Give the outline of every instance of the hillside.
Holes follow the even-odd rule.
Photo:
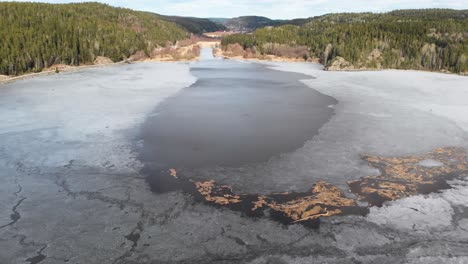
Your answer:
[[[229,18],[223,18],[218,17],[214,18],[206,18],[215,23],[216,23],[220,24],[225,25],[225,23],[229,20],[231,19]]]
[[[159,46],[165,46],[168,42],[172,43],[188,37],[188,33],[178,25],[165,21],[154,14],[113,7],[104,4],[92,3],[66,4],[25,3],[7,2],[1,2],[0,7],[0,39],[2,40],[0,48],[0,74],[16,75],[28,72],[38,72],[52,65],[59,64],[73,65],[90,64],[99,56],[109,57],[113,61],[120,61],[141,50],[148,54]]]
[[[173,22],[177,24],[182,27],[189,32],[195,34],[200,35],[207,32],[213,32],[217,31],[226,30],[226,27],[220,23],[213,22],[209,19],[189,17],[171,16],[161,16],[161,18],[167,21]]]
[[[272,20],[268,18],[259,16],[243,16],[241,17],[233,18],[228,20],[223,23],[229,30],[239,32],[251,32],[259,28],[265,27],[268,26],[273,26],[280,25],[282,21],[276,20]]]
[[[468,10],[424,9],[426,10],[398,10],[384,14],[356,13],[331,14],[300,21],[301,26],[285,25],[273,28],[264,28],[256,30],[252,35],[232,35],[224,38],[222,43],[225,49],[230,44],[238,43],[250,53],[259,54],[270,54],[280,56],[300,56],[306,59],[310,57],[318,59],[331,70],[350,70],[391,68],[402,69],[410,69],[464,73],[468,72]],[[302,53],[294,52],[298,50]]]
[[[308,22],[311,19],[305,19],[301,18],[289,20],[285,20],[271,19],[266,17],[256,16],[243,16],[235,18],[208,18],[213,22],[224,25],[228,30],[238,32],[245,32],[247,33],[255,31],[257,29],[270,26],[277,26],[290,24],[293,25],[302,25]]]

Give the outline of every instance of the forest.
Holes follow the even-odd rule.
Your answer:
[[[0,7],[0,74],[9,75],[16,75],[31,72],[38,72],[55,64],[79,65],[86,64],[92,64],[97,56],[103,56],[111,58],[114,62],[123,60],[138,51],[142,50],[148,54],[156,47],[188,38],[190,34],[182,27],[174,23],[164,20],[156,14],[112,7],[104,4],[94,3],[58,4],[1,2]]]
[[[277,26],[289,24],[294,25],[302,25],[309,21],[309,19],[301,18],[289,20],[271,19],[266,17],[258,16],[240,16],[242,17],[228,18],[208,18],[213,22],[225,26],[229,30],[237,32],[242,32],[249,33],[257,29],[270,26]]]
[[[228,29],[224,25],[215,22],[205,18],[186,17],[174,16],[161,16],[162,19],[175,23],[182,27],[189,32],[195,34],[200,35],[204,33],[209,32],[222,31]]]
[[[307,19],[295,25],[285,25],[258,29],[251,34],[238,34],[225,37],[222,41],[222,45],[225,49],[230,44],[240,44],[244,49],[260,54],[267,54],[278,55],[279,49],[273,47],[305,47],[308,52],[303,58],[313,57],[317,59],[326,66],[332,65],[337,59],[342,58],[356,69],[381,68],[410,69],[464,73],[468,73],[468,10],[425,9],[423,10],[399,10],[383,14],[363,13],[353,13],[331,14]]]
[[[270,26],[259,28],[251,34],[236,34],[225,37],[222,41],[224,49],[230,44],[240,44],[244,50],[256,54],[268,54],[282,56],[298,56],[308,60],[312,58],[329,67],[342,60],[355,69],[382,68],[411,69],[468,73],[468,10],[425,9],[423,10],[398,10],[383,14],[363,13],[352,13],[332,14],[309,18],[285,21],[275,21],[275,27]],[[95,3],[56,4],[34,3],[0,2],[0,75],[16,75],[32,72],[38,72],[57,64],[75,65],[92,64],[97,56],[109,57],[114,62],[124,60],[139,51],[150,55],[156,48],[174,44],[180,40],[189,38],[191,34],[201,34],[208,31],[224,30],[224,26],[206,19],[164,16],[147,12],[142,12]],[[246,19],[257,23],[266,19]]]

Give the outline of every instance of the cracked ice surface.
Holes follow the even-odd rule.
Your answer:
[[[142,213],[141,207],[129,201],[130,192],[128,180],[139,172],[140,166],[132,152],[132,138],[138,126],[158,103],[193,83],[195,79],[189,72],[189,65],[173,63],[160,64],[152,63],[138,63],[140,64],[116,66],[28,79],[0,86],[0,177],[2,181],[0,203],[0,263],[22,263],[40,261],[52,263],[75,259],[89,263],[98,263],[114,255],[119,256],[128,248],[124,235],[130,232]],[[78,172],[68,173],[75,167],[79,167]],[[126,209],[128,203],[134,206]],[[48,255],[44,261],[42,254]]]
[[[22,161],[31,165],[52,166],[64,165],[73,159],[80,159],[90,165],[104,165],[109,161],[116,167],[129,154],[122,138],[127,137],[125,130],[139,125],[150,111],[161,101],[193,83],[196,79],[189,73],[187,65],[177,64],[157,64],[142,63],[135,65],[109,67],[43,77],[33,78],[1,86],[0,104],[2,108],[0,115],[0,135],[2,139],[2,151],[8,154],[9,159]],[[115,156],[116,162],[112,162]],[[24,142],[27,137],[28,143]]]
[[[452,222],[452,215],[454,212],[449,202],[440,197],[432,197],[414,196],[416,197],[405,198],[391,203],[391,205],[380,208],[371,208],[371,211],[367,219],[371,222],[382,225],[386,225],[391,227],[395,227],[400,229],[419,230],[442,229],[451,226]]]

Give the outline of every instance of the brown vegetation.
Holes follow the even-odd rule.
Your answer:
[[[163,48],[158,48],[154,49],[150,57],[151,60],[166,61],[176,61],[193,60],[199,57],[201,47],[197,44],[192,45],[183,47],[170,46]]]
[[[354,200],[346,197],[342,191],[336,187],[328,183],[321,181],[316,183],[310,191],[303,193],[285,193],[266,195],[260,195],[238,194],[234,193],[231,187],[226,185],[222,186],[217,185],[215,181],[211,180],[203,182],[194,182],[197,192],[206,202],[221,206],[229,206],[234,209],[240,208],[252,215],[261,215],[264,210],[269,210],[282,220],[288,223],[294,223],[315,220],[323,216],[330,216],[344,213],[342,208],[358,208]]]
[[[297,59],[301,58],[306,61],[309,59],[309,52],[307,47],[305,46],[292,46],[285,44],[265,43],[263,46],[264,53],[269,54],[280,57],[290,58]]]
[[[352,192],[358,195],[360,199],[368,201],[372,205],[382,205],[382,202],[399,199],[420,193],[429,193],[439,189],[448,188],[446,180],[468,172],[468,156],[466,152],[463,148],[451,147],[453,148],[440,148],[422,156],[412,156],[397,158],[388,158],[366,155],[361,158],[367,161],[370,166],[380,170],[382,176],[374,176],[364,177],[359,180],[348,183]],[[430,166],[424,165],[424,161],[439,163],[440,166]]]
[[[114,62],[109,58],[101,56],[97,56],[95,60],[94,59],[94,64],[97,65],[101,65],[110,64]]]
[[[264,45],[263,50],[268,50],[268,52],[260,53],[255,47],[249,48],[245,48],[241,45],[237,43],[233,44],[229,44],[221,49],[215,51],[215,56],[221,56],[226,58],[245,59],[276,61],[302,62],[305,61],[318,61],[309,57],[308,54],[307,47],[303,46],[292,46],[277,44],[268,43]]]
[[[266,211],[274,218],[288,224],[295,223],[302,223],[314,226],[318,225],[319,218],[336,215],[355,214],[363,215],[368,212],[368,208],[359,206],[356,200],[346,196],[342,190],[332,184],[322,181],[316,182],[308,192],[293,192],[266,194],[248,194],[236,193],[229,185],[218,185],[214,180],[202,181],[194,181],[179,175],[174,168],[156,177],[160,177],[153,181],[159,184],[152,189],[160,189],[161,182],[171,182],[170,189],[181,188],[191,193],[206,203],[239,211],[252,216],[262,216]],[[361,200],[368,202],[369,206],[380,206],[386,201],[395,200],[414,195],[430,193],[443,189],[450,188],[446,181],[468,175],[468,156],[465,149],[454,147],[436,149],[425,155],[390,158],[366,155],[361,158],[368,162],[370,166],[380,170],[381,176],[367,176],[355,181],[347,182],[351,192]]]
[[[10,79],[10,77],[5,75],[0,75],[0,82],[5,81],[9,79]]]
[[[230,36],[228,35],[236,34],[236,32],[228,31],[221,31],[217,32],[209,32],[202,34],[205,36],[212,38],[220,39],[225,36]]]

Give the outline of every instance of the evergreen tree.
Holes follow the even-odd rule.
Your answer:
[[[419,69],[435,71],[447,70],[452,72],[463,73],[468,72],[468,10],[426,9],[428,10],[400,10],[383,14],[361,13],[353,14],[349,13],[325,15],[308,19],[302,26],[286,25],[273,28],[269,27],[256,30],[253,34],[237,34],[225,37],[222,41],[224,48],[229,44],[237,43],[246,48],[254,49],[263,54],[271,54],[267,44],[286,44],[292,46],[307,46],[311,57],[319,58],[323,64],[330,65],[338,55],[357,67],[377,67],[378,62],[382,68],[413,69]],[[378,59],[372,60],[368,58],[376,49],[380,55]]]
[[[1,2],[0,7],[0,74],[15,75],[30,72],[38,72],[47,67],[57,64],[80,65],[93,63],[96,56],[105,56],[110,58],[114,61],[120,61],[140,50],[144,50],[148,55],[156,46],[165,46],[167,42],[174,43],[178,40],[188,38],[188,33],[176,24],[163,20],[160,16],[145,12],[139,12],[121,8],[116,8],[103,4],[94,3],[58,4]]]

